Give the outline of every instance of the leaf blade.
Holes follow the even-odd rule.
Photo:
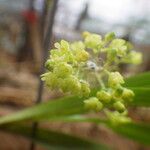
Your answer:
[[[150,107],[150,88],[131,88],[134,92],[135,93],[135,97],[133,101],[134,102],[129,103],[134,106],[139,106]]]
[[[150,145],[150,125],[143,124],[139,124],[131,122],[132,123],[124,124],[123,124],[119,126],[113,126],[109,124],[108,127],[109,127],[114,131],[119,134],[123,136],[138,142],[145,145]]]
[[[32,136],[31,133],[32,128],[29,126],[20,125],[16,124],[10,124],[4,127],[1,127],[1,130],[2,128],[4,132],[5,131],[21,135],[45,146],[50,149],[58,149],[62,150],[63,149],[67,150],[72,149],[81,149],[96,150],[100,150],[98,149],[105,150],[109,150],[109,148],[103,144],[97,143],[84,139],[74,136],[71,135],[58,132],[45,129],[39,128],[38,129],[35,137]]]
[[[103,119],[97,117],[91,118],[92,117],[87,117],[79,115],[77,116],[66,116],[66,119],[65,117],[61,120],[59,121],[69,122],[85,122],[96,123],[97,125],[102,124],[106,125],[106,126],[122,136],[123,136],[130,139],[145,145],[150,145],[150,125],[142,123],[138,123],[132,122],[124,124],[113,125],[112,123],[107,120],[103,120]],[[49,120],[52,121],[56,121],[54,120]],[[60,120],[56,120],[58,121]]]
[[[87,111],[84,108],[83,104],[83,100],[80,98],[77,99],[77,97],[67,97],[65,98],[61,98],[53,101],[49,101],[41,104],[36,105],[18,112],[6,116],[0,117],[0,124],[5,124],[14,122],[19,121],[27,120],[31,120],[35,119],[40,118],[45,115],[49,115],[49,117],[61,116],[77,114],[84,113]]]
[[[125,79],[125,83],[124,86],[127,87],[150,87],[150,72],[146,72],[136,75],[130,77]]]

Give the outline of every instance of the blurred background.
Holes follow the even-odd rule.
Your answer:
[[[0,0],[0,115],[5,115],[35,104],[39,93],[39,76],[42,70],[43,58],[48,57],[47,51],[51,48],[54,42],[63,39],[70,41],[78,40],[82,39],[81,34],[84,31],[89,31],[103,35],[108,32],[116,32],[117,37],[125,39],[133,43],[136,50],[142,52],[144,56],[143,64],[137,67],[127,66],[123,66],[122,70],[126,74],[134,74],[136,73],[150,70],[150,1],[146,0],[68,0],[70,1],[63,0],[59,0],[54,9],[55,0]],[[82,123],[78,124],[54,124],[44,124],[44,126],[53,128],[55,130],[59,129],[68,133],[72,133],[96,140],[97,141],[102,141],[115,147],[115,149],[122,150],[146,150],[147,148],[118,136],[107,129],[98,127],[94,125]],[[20,137],[6,134],[7,133],[0,132],[0,149],[3,150],[28,150],[29,148],[30,142]],[[146,121],[150,121],[150,116],[147,115],[147,110],[135,108],[130,115],[138,120],[142,119]],[[58,96],[58,94],[50,91],[44,87],[42,97],[42,101],[47,100]],[[48,29],[52,29],[52,34],[47,35]],[[44,44],[48,45],[49,48],[47,49]],[[36,149],[42,149],[44,148],[38,147]],[[47,42],[45,37],[47,37]]]

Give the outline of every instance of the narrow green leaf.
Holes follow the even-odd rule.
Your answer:
[[[64,97],[66,98],[62,98],[44,103],[26,109],[7,116],[0,117],[0,124],[12,123],[13,122],[27,120],[32,120],[40,118],[44,116],[54,117],[68,115],[78,114],[86,112],[83,105],[83,99],[82,99],[78,97]]]
[[[127,124],[123,124],[118,126],[114,126],[110,124],[107,126],[109,127],[114,131],[119,134],[126,137],[139,142],[145,145],[150,145],[150,125],[143,124],[129,123]]]
[[[150,107],[150,88],[129,88],[133,90],[135,94],[135,98],[134,99],[132,103],[131,101],[131,105],[138,106]]]
[[[135,95],[134,101],[130,103],[132,104],[130,105],[139,106],[150,107],[150,72],[146,72],[144,73],[143,73],[130,77],[125,80],[125,82],[124,86],[127,87],[128,87],[134,91]]]
[[[103,144],[97,143],[87,140],[81,138],[66,134],[58,132],[52,131],[46,129],[38,128],[37,132],[35,137],[31,136],[32,131],[31,133],[32,128],[30,126],[26,126],[15,124],[10,124],[4,127],[1,127],[2,131],[5,131],[17,134],[19,134],[27,138],[29,138],[32,140],[45,146],[49,149],[53,149],[54,150],[58,149],[63,150],[77,149],[82,150],[82,149],[95,150],[108,150],[108,147],[104,146]]]
[[[97,117],[96,118],[92,118],[86,117],[79,115],[75,115],[71,116],[65,116],[53,118],[45,118],[47,117],[41,119],[45,119],[51,121],[55,121],[72,122],[90,122],[98,124],[102,123],[104,124],[113,130],[121,135],[125,136],[126,137],[139,142],[143,144],[150,145],[150,141],[149,143],[150,137],[150,125],[141,124],[131,123],[125,124],[121,124],[117,126],[111,125],[107,120],[103,120]],[[11,123],[10,126],[11,128]]]
[[[108,122],[106,119],[101,119],[98,117],[87,117],[83,115],[71,115],[69,116],[63,116],[59,117],[49,118],[49,116],[45,116],[41,119],[48,121],[55,122],[61,122],[59,121],[64,122],[75,122],[73,123],[80,122],[86,122],[97,123],[95,124],[99,123],[97,124],[102,123],[104,124]]]
[[[82,114],[88,111],[85,109],[84,108],[83,98],[80,98],[76,96],[71,96],[73,97],[66,97],[53,100],[40,104],[36,105],[18,112],[5,116],[0,117],[0,125],[5,124],[12,123],[20,121],[31,120],[43,120],[44,118],[48,116],[50,120],[51,119],[55,118],[56,119],[57,117],[73,115]],[[91,93],[92,96],[96,91],[95,88]],[[59,117],[58,120],[60,119]]]
[[[75,115],[73,116],[67,116],[62,118],[61,117],[59,121],[58,118],[54,119],[55,120],[50,119],[50,121],[56,121],[73,122],[88,122],[92,123],[101,124],[101,123],[105,125],[117,133],[121,135],[131,139],[145,145],[150,145],[150,125],[141,123],[143,124],[141,124],[132,122],[131,123],[123,124],[114,125],[109,122],[108,120],[104,120],[100,118],[96,117],[91,118],[79,115]]]
[[[134,76],[130,77],[125,80],[125,82],[124,86],[127,87],[150,87],[150,72],[146,72],[144,73],[138,74]]]
[[[112,130],[121,135],[136,141],[145,145],[150,145],[150,125],[136,123],[130,122],[132,123],[122,124],[116,125],[116,126],[111,124],[108,120],[104,120],[100,118],[96,117],[91,118],[79,115],[74,115],[72,116],[68,116],[60,118],[59,119],[61,120],[58,120],[58,118],[54,119],[50,119],[50,121],[55,121],[72,122],[89,122],[98,124],[102,124],[101,123],[112,129]]]

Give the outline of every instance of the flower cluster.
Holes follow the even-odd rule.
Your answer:
[[[50,52],[50,57],[45,64],[46,68],[47,68],[48,72],[42,75],[42,79],[50,89],[54,90],[55,89],[60,89],[62,92],[67,93],[76,94],[82,96],[87,96],[88,98],[90,91],[90,87],[87,81],[82,79],[80,76],[80,68],[85,65],[85,64],[89,58],[89,53],[84,50],[84,46],[82,42],[76,43],[75,43],[71,45],[66,41],[63,40],[59,43],[55,43],[55,48],[57,49],[52,49]]]
[[[123,63],[140,64],[142,60],[142,54],[133,50],[133,46],[128,42],[122,39],[116,38],[114,33],[109,33],[104,36],[104,38],[97,34],[93,34],[88,32],[83,32],[83,41],[79,41],[71,43],[63,40],[59,43],[55,43],[55,49],[50,50],[50,56],[45,65],[47,72],[41,76],[42,79],[51,90],[61,90],[62,92],[77,95],[84,98],[85,108],[88,109],[98,111],[103,110],[109,119],[113,121],[117,118],[118,122],[126,122],[131,119],[126,118],[127,112],[126,104],[134,99],[134,92],[131,90],[123,87],[124,81],[125,83],[123,76],[117,71],[118,65]],[[95,79],[96,83],[95,86],[99,85],[98,86],[98,90],[96,94],[91,96],[91,80]],[[90,75],[90,78],[87,76]]]
[[[122,86],[123,82],[124,84],[124,80],[123,78],[119,72],[109,72],[107,76],[107,81],[104,83],[107,85],[103,85],[103,87],[98,91],[97,92],[95,96],[89,98],[84,101],[85,105],[86,108],[96,110],[94,111],[99,111],[103,109],[106,110],[107,113],[106,114],[110,120],[114,121],[114,115],[116,119],[117,116],[118,117],[117,121],[120,122],[124,122],[124,120],[128,121],[130,120],[125,117],[127,113],[126,105],[133,100],[134,96],[134,92],[133,91]],[[113,113],[108,113],[108,108],[111,110],[113,110]],[[119,118],[123,118],[121,119],[119,119]]]

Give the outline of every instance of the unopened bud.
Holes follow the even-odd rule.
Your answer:
[[[118,125],[123,123],[127,123],[131,122],[131,119],[128,117],[122,114],[121,114],[117,111],[113,112],[107,111],[106,114],[109,119],[113,125]]]
[[[59,77],[64,77],[70,75],[72,72],[73,71],[72,66],[66,63],[58,63],[56,67],[55,65],[54,72],[54,74]]]
[[[86,36],[84,41],[87,48],[96,49],[97,49],[100,43],[102,42],[101,37],[100,35],[96,34],[90,34]]]
[[[115,90],[114,95],[116,97],[121,97],[123,92],[124,88],[120,86],[121,87],[119,87]]]
[[[86,109],[87,108],[88,109],[92,109],[96,111],[100,111],[102,109],[103,105],[98,99],[99,98],[93,97],[90,98],[84,101]]]
[[[100,90],[102,91],[97,92],[97,98],[101,101],[106,102],[104,103],[109,103],[110,102],[112,97],[110,93],[104,90]]]
[[[105,41],[108,42],[109,42],[115,38],[115,33],[113,32],[109,32],[111,33],[107,33],[105,36]]]
[[[134,93],[132,90],[125,88],[124,89],[122,95],[122,97],[123,99],[128,101],[132,101],[133,98],[135,94]]]
[[[76,60],[82,62],[80,61],[84,62],[88,60],[89,58],[89,53],[84,50],[81,50],[77,52],[76,55]]]
[[[88,97],[90,93],[90,91],[89,84],[86,82],[81,81],[80,84],[81,82],[81,95],[85,97]]]
[[[55,62],[49,59],[48,59],[45,64],[45,67],[50,71],[52,71],[55,64]]]
[[[109,86],[111,87],[115,87],[119,85],[119,84],[123,84],[124,82],[122,75],[118,72],[113,72],[109,74],[108,83]]]
[[[120,112],[124,112],[125,111],[125,107],[123,103],[119,101],[118,101],[113,104],[113,105],[116,110]]]
[[[82,35],[83,35],[84,39],[85,38],[91,34],[87,31],[84,31]]]

